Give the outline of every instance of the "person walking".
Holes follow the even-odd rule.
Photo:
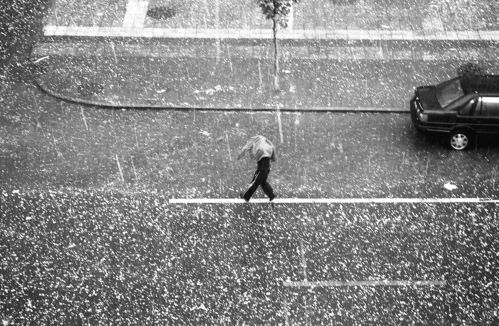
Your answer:
[[[275,148],[271,141],[265,137],[260,135],[258,135],[250,138],[240,151],[237,157],[238,160],[244,156],[246,152],[249,152],[250,158],[257,161],[257,169],[250,184],[248,189],[243,193],[239,194],[247,203],[260,185],[263,191],[269,198],[271,202],[276,196],[271,186],[267,181],[267,178],[270,172],[270,161],[276,162],[276,153]]]

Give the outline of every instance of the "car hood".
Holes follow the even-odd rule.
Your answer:
[[[437,96],[437,90],[435,86],[422,86],[416,88],[416,92],[415,92],[418,99],[423,108],[423,110],[430,110],[441,109],[441,106],[438,101]]]

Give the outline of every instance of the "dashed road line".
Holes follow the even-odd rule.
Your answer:
[[[287,287],[301,288],[306,287],[306,288],[325,287],[329,288],[333,287],[341,287],[372,286],[370,287],[379,286],[406,287],[431,286],[444,286],[447,284],[445,280],[401,280],[397,281],[393,280],[366,280],[364,281],[314,281],[316,282],[308,281],[284,281],[282,286]]]

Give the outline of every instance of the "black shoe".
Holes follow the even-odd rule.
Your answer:
[[[244,197],[244,193],[241,192],[239,196],[240,198],[246,200],[244,201],[249,202],[249,199],[247,199]]]
[[[271,197],[269,197],[269,201],[271,202],[278,196],[275,194]]]

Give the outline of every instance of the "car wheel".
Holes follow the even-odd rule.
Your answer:
[[[463,130],[459,130],[457,131],[453,131],[450,136],[449,139],[449,144],[452,149],[457,150],[464,150],[470,146],[472,140],[471,136],[472,136],[470,132]]]

